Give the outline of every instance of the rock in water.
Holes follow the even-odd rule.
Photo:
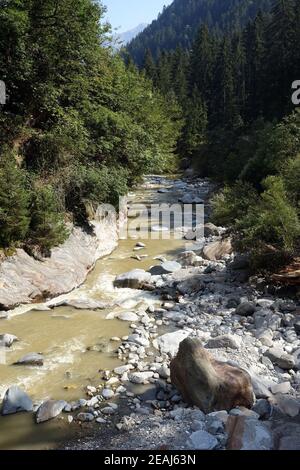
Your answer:
[[[216,361],[201,345],[200,341],[195,338],[187,338],[180,344],[179,351],[176,357],[171,363],[171,381],[178,389],[187,403],[191,405],[197,406],[206,413],[222,410],[230,410],[239,406],[251,408],[254,402],[254,395],[250,377],[247,372],[238,368],[222,362]]]
[[[50,420],[58,416],[63,410],[67,403],[65,401],[61,400],[57,401],[53,400],[49,400],[45,402],[39,407],[39,408],[36,415],[36,422],[39,423],[45,422]]]
[[[128,288],[139,289],[143,287],[143,285],[149,283],[151,280],[151,274],[146,272],[146,271],[138,269],[122,274],[116,277],[115,281],[114,282],[114,286],[120,288]]]
[[[203,252],[202,256],[206,259],[212,261],[216,261],[221,259],[225,256],[230,254],[234,251],[233,250],[232,244],[230,239],[226,239],[224,240],[218,241],[211,243],[210,243],[203,248]]]
[[[18,338],[16,336],[9,334],[1,334],[0,337],[0,347],[2,346],[7,347],[11,347],[11,346],[14,342],[18,341]]]
[[[30,353],[24,356],[16,362],[13,364],[16,365],[37,366],[43,366],[43,364],[44,360],[43,355],[36,353]]]
[[[11,386],[6,392],[3,400],[2,407],[2,412],[1,410],[2,415],[8,415],[16,413],[26,411],[24,412],[29,412],[33,410],[33,405],[32,401],[28,395],[17,386]]]

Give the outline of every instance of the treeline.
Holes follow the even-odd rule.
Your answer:
[[[183,109],[185,125],[177,148],[188,166],[191,161],[202,175],[209,176],[226,183],[227,187],[215,200],[215,221],[229,225],[237,235],[242,248],[256,254],[256,259],[264,260],[264,254],[271,260],[288,258],[298,252],[300,229],[299,219],[300,201],[300,115],[292,101],[292,83],[300,78],[300,0],[275,0],[270,14],[259,13],[243,30],[219,37],[205,25],[201,26],[191,52],[178,48],[172,53],[163,52],[156,62],[148,49],[144,61],[144,68],[159,89],[168,96],[176,96]]]
[[[196,35],[200,25],[205,23],[209,29],[219,36],[225,32],[229,32],[241,30],[247,23],[250,19],[254,19],[259,9],[265,12],[270,9],[272,0],[174,0],[171,5],[165,8],[158,18],[131,42],[127,48],[131,56],[138,65],[141,66],[144,58],[145,50],[149,49],[155,60],[159,57],[162,52],[170,51],[174,50],[178,47],[188,50],[192,47]]]
[[[173,100],[166,100],[159,91],[153,89],[152,81],[132,65],[127,67],[110,46],[110,28],[103,21],[104,8],[94,0],[12,0],[0,2],[0,79],[6,83],[7,101],[0,109],[0,247],[24,246],[35,253],[37,248],[44,254],[49,253],[50,248],[62,242],[67,236],[65,222],[71,219],[84,226],[88,224],[86,206],[88,202],[96,204],[103,202],[118,204],[118,197],[126,192],[127,188],[147,172],[168,171],[174,163],[174,150],[181,124],[178,104]]]

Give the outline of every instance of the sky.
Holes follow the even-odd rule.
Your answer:
[[[163,6],[171,4],[173,0],[102,0],[102,3],[107,6],[107,18],[113,28],[118,28],[119,33],[130,30],[142,23],[149,23],[157,17],[158,13],[162,10]]]

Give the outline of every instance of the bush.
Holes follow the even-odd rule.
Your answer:
[[[250,206],[248,211],[237,223],[237,228],[240,228],[243,235],[242,244],[247,248],[254,249],[261,242],[273,245],[280,250],[291,253],[295,250],[300,233],[300,224],[296,209],[291,205],[286,192],[282,178],[271,176],[265,180],[264,185],[265,190],[261,195],[259,204]]]
[[[214,197],[212,201],[213,215],[213,220],[215,224],[233,227],[234,228],[239,220],[243,217],[250,207],[256,205],[259,198],[258,194],[250,184],[239,182],[231,187],[227,186]]]

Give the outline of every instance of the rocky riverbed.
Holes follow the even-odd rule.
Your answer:
[[[65,449],[196,449],[202,450],[247,449],[269,450],[276,449],[300,449],[300,303],[296,293],[288,298],[270,291],[264,283],[250,282],[247,259],[235,253],[224,228],[209,223],[209,195],[212,188],[209,182],[190,178],[170,183],[161,178],[149,178],[144,187],[161,187],[156,191],[167,191],[170,201],[176,196],[181,202],[206,205],[206,223],[203,234],[183,226],[182,238],[190,244],[168,259],[161,252],[160,261],[153,263],[155,268],[141,269],[142,254],[147,255],[147,243],[136,242],[134,270],[118,274],[114,279],[115,291],[131,290],[140,292],[139,302],[122,311],[111,308],[106,319],[116,318],[129,324],[130,332],[124,337],[112,336],[110,340],[121,365],[101,371],[98,384],[87,386],[83,397],[78,400],[47,400],[36,405],[20,387],[10,387],[3,400],[2,413],[34,412],[37,424],[53,419],[61,419],[80,430],[80,437],[61,446]],[[0,339],[12,348],[15,338],[6,336]],[[143,296],[153,298],[151,302],[141,303]],[[38,361],[42,358],[38,355],[28,359]]]

